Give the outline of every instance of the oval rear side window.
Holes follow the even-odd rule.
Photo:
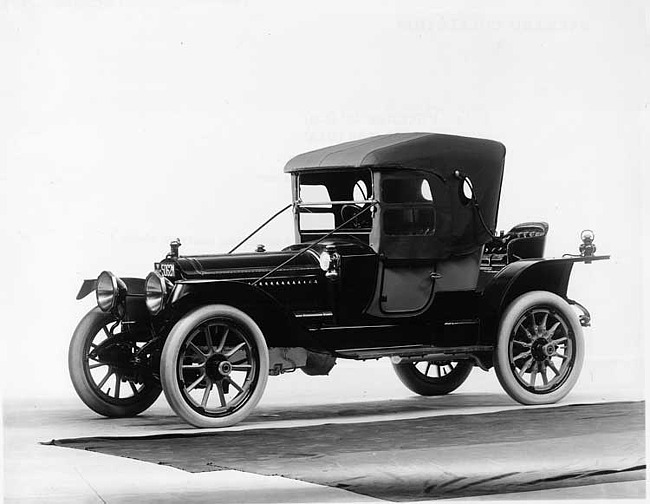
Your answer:
[[[461,184],[459,188],[459,194],[462,204],[466,205],[473,200],[474,196],[473,188],[470,178],[465,176],[462,180]]]
[[[433,201],[433,197],[430,186],[428,180],[424,179],[422,182],[421,187],[421,194],[425,201]]]

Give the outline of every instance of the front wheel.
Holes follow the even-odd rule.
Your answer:
[[[69,347],[68,360],[69,371],[73,385],[78,395],[87,406],[98,414],[109,417],[132,417],[142,412],[152,405],[161,393],[161,387],[153,378],[139,373],[129,364],[132,356],[138,349],[135,343],[121,337],[119,324],[111,314],[105,313],[98,308],[93,308],[80,322],[75,330]]]
[[[445,395],[457,389],[467,378],[472,370],[473,364],[468,361],[451,361],[447,362],[427,361],[419,361],[421,362],[393,364],[394,369],[401,382],[410,390],[420,395],[427,396]]]
[[[261,398],[267,382],[269,369],[269,353],[263,334],[255,322],[241,310],[228,305],[210,305],[195,309],[180,320],[172,329],[165,343],[161,360],[161,381],[166,398],[177,415],[190,424],[197,427],[225,427],[238,423],[250,414]]]
[[[514,399],[522,404],[533,405],[554,403],[566,396],[576,383],[583,364],[585,350],[583,332],[577,316],[566,301],[555,294],[545,291],[531,291],[520,296],[509,305],[503,315],[500,323],[494,361],[497,376],[504,390]]]

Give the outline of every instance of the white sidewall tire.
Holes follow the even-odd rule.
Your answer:
[[[205,428],[217,428],[230,426],[238,423],[248,416],[257,405],[263,394],[268,380],[269,362],[268,348],[262,332],[252,318],[242,311],[229,305],[208,305],[196,309],[188,313],[174,325],[168,336],[164,346],[161,358],[160,376],[164,393],[169,404],[176,414],[188,423],[196,427]],[[211,417],[200,413],[187,404],[179,385],[178,368],[177,364],[180,351],[187,337],[195,327],[213,318],[219,318],[231,320],[244,329],[253,340],[257,350],[259,371],[254,390],[244,404],[230,415],[221,417]]]
[[[495,369],[499,382],[508,395],[521,404],[532,405],[552,404],[564,398],[571,390],[578,380],[584,359],[585,349],[583,331],[577,315],[566,301],[556,294],[546,291],[530,291],[516,298],[503,313],[499,327],[494,357]],[[575,337],[575,358],[573,367],[563,383],[557,389],[547,393],[535,393],[525,389],[513,374],[510,364],[509,353],[509,342],[512,331],[516,323],[523,313],[535,306],[547,306],[557,309],[567,321]]]
[[[128,398],[124,400],[115,400],[99,396],[84,368],[87,357],[88,339],[93,339],[102,327],[114,320],[112,316],[96,307],[87,313],[78,324],[74,332],[70,343],[68,355],[68,366],[70,377],[76,392],[83,402],[92,410],[101,415],[109,417],[132,417],[148,409],[155,401],[162,392],[159,384],[150,383],[138,397]]]

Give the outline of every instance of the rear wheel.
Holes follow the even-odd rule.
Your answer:
[[[151,377],[147,378],[138,375],[129,364],[130,358],[137,349],[135,343],[120,339],[119,324],[112,315],[95,308],[82,319],[75,330],[69,347],[68,360],[69,371],[75,390],[84,403],[96,413],[109,417],[130,417],[139,414],[153,404],[161,392],[161,386]]]
[[[522,404],[548,404],[556,402],[566,396],[576,383],[584,360],[584,339],[582,329],[577,316],[566,301],[555,294],[545,291],[531,291],[515,299],[505,311],[500,324],[494,362],[497,376],[502,386],[511,397]]]
[[[457,389],[467,378],[471,372],[473,365],[470,361],[450,361],[446,362],[432,361],[419,361],[421,362],[393,364],[394,369],[401,382],[410,390],[420,395],[426,396],[445,395]]]
[[[267,382],[269,369],[269,354],[263,334],[255,322],[241,310],[228,305],[209,305],[194,310],[179,321],[172,329],[166,341],[161,358],[161,377],[164,393],[171,407],[183,420],[197,427],[224,427],[238,423],[250,414],[261,398]]]

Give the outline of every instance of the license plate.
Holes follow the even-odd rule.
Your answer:
[[[173,263],[169,264],[170,263],[161,263],[160,266],[160,272],[163,276],[168,277],[174,277],[175,275],[175,266]]]

